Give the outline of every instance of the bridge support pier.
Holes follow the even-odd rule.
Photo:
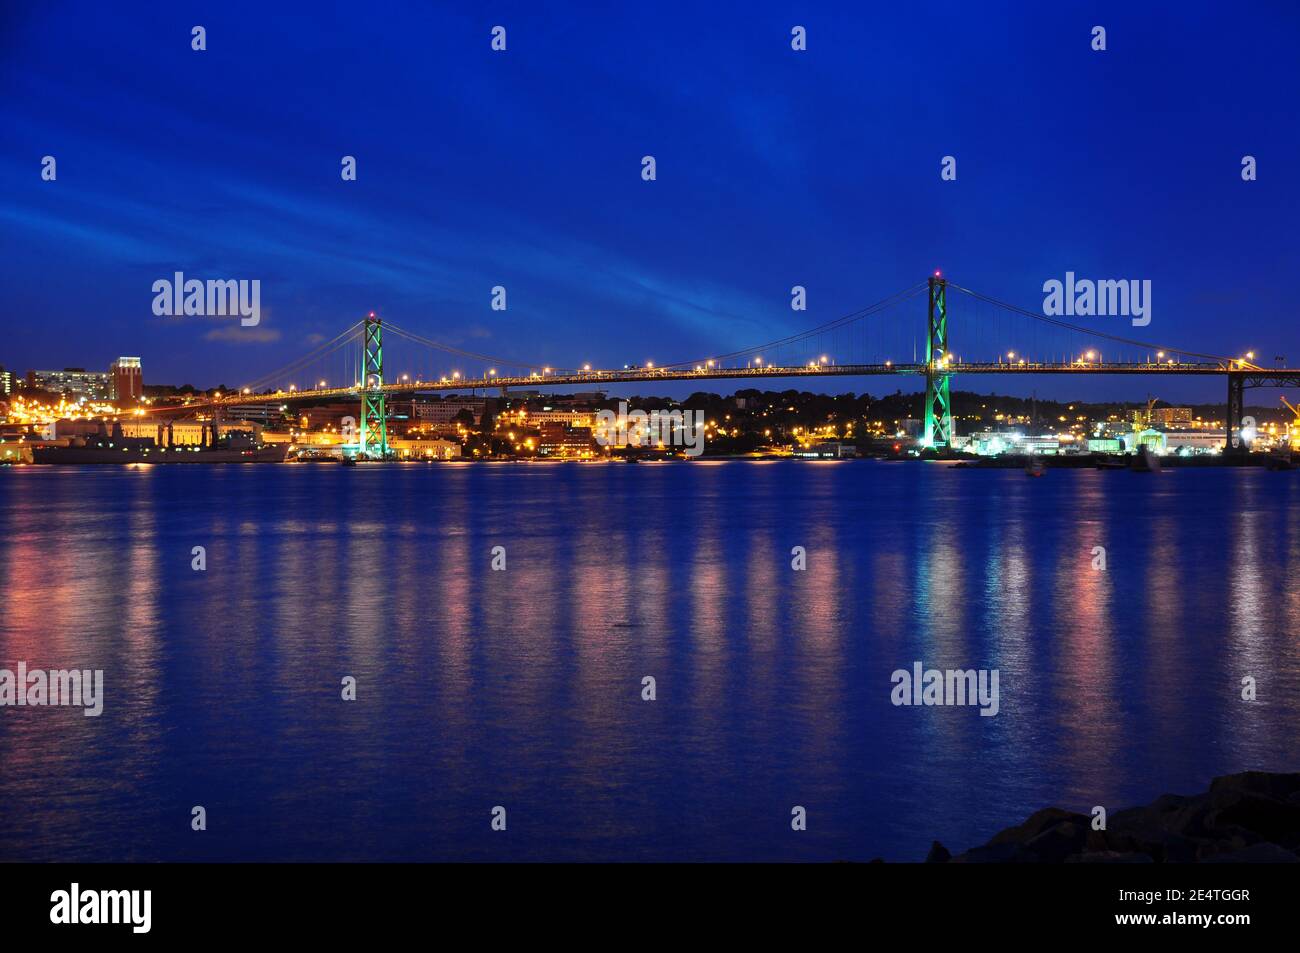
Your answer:
[[[928,279],[929,290],[926,353],[926,392],[924,414],[924,447],[931,448],[951,447],[953,434],[949,387],[949,375],[946,370],[948,359],[948,346],[946,296],[946,280],[934,275]]]
[[[1228,373],[1228,385],[1225,441],[1224,454],[1239,457],[1246,455],[1247,447],[1241,435],[1244,401],[1244,393],[1245,375],[1238,373]]]

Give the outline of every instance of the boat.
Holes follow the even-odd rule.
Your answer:
[[[1128,465],[1123,460],[1105,459],[1096,460],[1095,468],[1099,470],[1124,470],[1128,469]]]
[[[1161,465],[1159,459],[1149,446],[1143,445],[1135,456],[1131,468],[1135,472],[1141,472],[1156,473],[1161,471]]]
[[[1037,457],[1032,457],[1025,467],[1025,473],[1031,477],[1042,477],[1045,473],[1046,469],[1041,459]]]
[[[160,445],[151,437],[124,437],[120,423],[114,423],[111,433],[102,427],[98,436],[72,439],[68,444],[46,445],[32,444],[32,463],[76,465],[117,464],[276,463],[285,461],[288,444],[263,444],[246,431],[235,431],[215,439],[211,445],[206,442],[202,445]]]

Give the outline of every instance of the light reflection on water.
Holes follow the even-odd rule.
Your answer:
[[[68,709],[0,708],[0,859],[920,859],[933,837],[961,850],[1044,805],[1127,807],[1237,769],[1295,770],[1300,711],[1299,595],[1289,582],[1300,568],[1300,499],[1294,474],[1222,469],[1158,474],[1054,470],[1045,478],[920,464],[732,462],[684,465],[96,468],[21,468],[0,472],[0,667],[104,668],[107,709],[97,720]],[[999,668],[1001,714],[982,719],[974,709],[892,707],[890,673],[917,660],[937,668]],[[189,831],[190,807],[207,807],[209,831]],[[488,813],[506,805],[510,829],[493,835]],[[790,808],[807,807],[809,830],[790,831]],[[339,700],[342,676],[358,678],[358,701]],[[1259,701],[1240,701],[1242,676],[1257,678]],[[207,547],[207,572],[191,571],[192,546]],[[506,547],[507,571],[488,569],[495,545]],[[657,701],[641,701],[643,675],[656,677]],[[807,571],[791,569],[793,546],[807,549]],[[1106,572],[1092,570],[1093,546],[1106,547]]]

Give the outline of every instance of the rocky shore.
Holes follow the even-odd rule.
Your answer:
[[[1093,817],[1056,808],[1047,808],[1034,813],[1020,825],[1003,830],[983,845],[954,856],[937,840],[931,847],[926,863],[1300,863],[1300,773],[1246,772],[1215,778],[1206,792],[1189,796],[1165,794],[1148,805],[1109,813],[1104,830],[1093,830]]]

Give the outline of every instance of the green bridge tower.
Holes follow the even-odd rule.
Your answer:
[[[364,343],[360,381],[362,389],[362,414],[358,455],[364,459],[386,459],[388,452],[386,428],[386,408],[383,375],[382,322],[372,314],[364,321]]]
[[[926,353],[926,393],[924,415],[924,448],[951,448],[953,431],[947,367],[949,359],[946,299],[946,280],[937,274],[928,279],[929,292]]]

